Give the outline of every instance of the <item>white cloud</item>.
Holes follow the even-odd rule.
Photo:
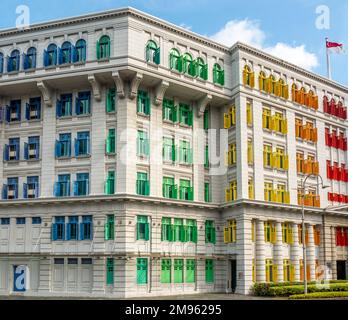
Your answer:
[[[187,30],[191,31],[192,27],[193,26],[186,25],[185,23],[181,23],[180,26],[181,27]]]
[[[259,22],[253,20],[246,19],[242,20],[232,20],[227,22],[225,26],[211,37],[214,40],[230,47],[238,41],[248,44],[259,49],[261,49],[277,57],[290,62],[306,69],[311,70],[319,65],[317,56],[313,53],[307,51],[305,45],[293,46],[280,42],[277,43],[273,46],[266,46],[265,42],[266,38],[266,34],[261,28]]]

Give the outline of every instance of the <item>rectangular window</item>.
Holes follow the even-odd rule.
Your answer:
[[[136,236],[136,240],[143,240],[148,241],[150,237],[149,235],[150,233],[150,227],[147,216],[137,216]]]
[[[171,223],[171,218],[164,217],[162,218],[161,231],[161,241],[173,241],[173,230],[174,232],[173,226]]]
[[[185,229],[183,223],[183,219],[179,218],[175,218],[174,221],[174,241],[179,242],[185,242],[186,240],[186,234]]]
[[[19,225],[24,225],[26,223],[26,219],[24,218],[16,218],[16,224]]]
[[[177,122],[177,109],[175,105],[174,104],[174,100],[163,99],[163,119],[167,121],[176,122]]]
[[[107,258],[106,261],[106,284],[109,285],[113,285],[114,283],[114,258]]]
[[[270,145],[264,145],[263,147],[264,167],[273,167],[273,163],[274,163],[273,159],[272,146]]]
[[[180,103],[179,106],[179,120],[180,124],[186,125],[189,126],[193,126],[193,113],[192,108],[188,105]]]
[[[92,216],[82,216],[82,222],[80,225],[80,240],[92,240],[93,234],[92,226],[93,222],[92,220]]]
[[[254,182],[252,178],[248,180],[248,196],[250,200],[253,200],[254,198]]]
[[[235,165],[237,163],[236,144],[237,143],[231,143],[233,144],[229,144],[228,159],[228,164],[231,166]]]
[[[229,220],[228,222],[228,226],[224,228],[224,242],[227,243],[235,243],[237,240],[237,224],[236,220]]]
[[[271,110],[263,108],[263,129],[273,130],[273,123],[271,115]]]
[[[61,175],[58,175],[58,182],[55,183],[54,192],[55,196],[58,197],[63,197],[70,196],[70,174],[65,174]]]
[[[266,243],[276,243],[276,227],[274,223],[270,222],[265,222],[264,225],[264,238]]]
[[[85,115],[90,114],[91,108],[90,109],[91,99],[91,94],[88,90],[88,92],[79,92],[75,102],[76,102],[75,109],[76,115]]]
[[[41,97],[37,97],[35,98],[31,98],[29,99],[29,103],[26,103],[26,120],[37,120],[41,118]]]
[[[21,119],[21,100],[14,100],[10,101],[10,106],[7,107],[6,118],[7,122],[13,122],[20,121]]]
[[[77,173],[76,176],[76,180],[74,183],[74,196],[85,196],[89,194],[89,173]]]
[[[57,100],[56,110],[56,114],[57,118],[64,117],[68,117],[72,115],[72,94],[63,94],[60,96],[60,100]]]
[[[32,224],[35,225],[40,225],[42,221],[41,217],[33,217],[32,220]]]
[[[162,259],[161,262],[161,283],[171,283],[171,259]]]
[[[106,154],[115,154],[116,152],[116,133],[114,128],[112,128],[108,130],[108,135],[106,141]]]
[[[191,201],[193,200],[193,187],[191,187],[191,182],[190,180],[180,179],[180,200],[184,200]]]
[[[139,90],[138,92],[137,101],[137,112],[141,114],[148,115],[150,115],[150,107],[151,109],[150,102],[150,98],[148,92]]]
[[[284,259],[283,262],[283,281],[286,282],[290,282],[291,280],[291,270],[290,261],[288,259]]]
[[[190,147],[190,142],[188,141],[182,140],[181,142],[180,140],[179,158],[180,163],[183,164],[192,164],[193,154],[192,155],[192,150]]]
[[[210,183],[206,182],[204,184],[204,196],[205,202],[209,203],[210,201],[211,203],[210,187]]]
[[[206,283],[213,283],[214,281],[214,260],[208,259],[206,260],[205,261],[205,277]]]
[[[137,284],[147,284],[148,280],[148,259],[146,258],[137,258]]]
[[[111,88],[107,91],[106,102],[106,111],[107,113],[114,112],[116,109],[116,90],[115,88]]]
[[[24,143],[24,159],[27,160],[38,160],[40,157],[40,137],[36,136],[34,137],[28,137],[28,143]]]
[[[265,182],[264,185],[264,197],[265,201],[270,201],[271,203],[274,199],[274,195],[273,184],[272,182]]]
[[[246,105],[246,109],[247,125],[252,127],[253,123],[252,106],[250,101],[247,101]]]
[[[54,264],[57,265],[64,265],[64,258],[54,258]]]
[[[20,158],[20,138],[10,138],[9,140],[9,144],[7,145],[5,145],[4,152],[4,160],[7,161],[18,161]]]
[[[275,265],[273,264],[273,260],[271,259],[266,259],[266,282],[277,282],[277,269]]]
[[[183,283],[183,259],[174,259],[174,283]]]
[[[72,217],[68,217],[67,231],[66,240],[78,240],[78,227],[79,225],[77,216],[70,216]]]
[[[215,244],[216,242],[216,237],[215,226],[214,221],[207,220],[205,223],[205,242],[207,243],[211,243]]]
[[[10,218],[1,218],[1,225],[10,225]]]
[[[247,153],[248,166],[249,165],[253,165],[254,160],[253,157],[254,159],[253,150],[253,142],[252,140],[248,140]]]
[[[175,183],[174,178],[170,177],[163,177],[163,197],[166,198],[173,199],[177,199],[177,185],[175,185]]]
[[[148,196],[150,193],[150,187],[148,179],[148,174],[144,172],[138,172],[137,174],[136,189],[136,193],[139,195]]]
[[[76,258],[68,258],[68,264],[71,265],[77,265],[78,263],[78,259]]]
[[[163,159],[164,161],[168,161],[175,162],[176,158],[176,153],[175,142],[174,138],[170,138],[164,137],[163,140]]]
[[[185,227],[186,233],[185,240],[188,242],[192,242],[197,243],[197,224],[196,220],[188,219],[187,218]]]
[[[210,165],[209,160],[209,147],[207,144],[205,147],[205,155],[204,164],[204,168],[209,169]]]
[[[14,199],[18,199],[18,178],[16,177],[12,177],[14,178],[7,178],[7,184],[4,184],[3,187],[3,199],[7,199],[10,200]]]
[[[81,264],[84,265],[91,265],[92,263],[92,259],[90,258],[82,258],[81,260]]]
[[[61,241],[65,240],[65,217],[55,217],[55,223],[52,224],[52,240],[54,241],[61,240]]]
[[[149,144],[148,133],[144,131],[140,130],[138,130],[137,143],[137,156],[141,157],[145,157],[149,156]]]
[[[105,240],[114,240],[114,227],[115,229],[114,220],[114,215],[107,215],[105,224],[104,229]]]
[[[31,177],[27,177],[27,183],[24,183],[23,186],[23,197],[26,198],[30,199],[33,198],[38,198],[39,196],[39,177],[37,176],[33,176]]]
[[[195,281],[196,275],[195,277],[196,267],[196,261],[192,259],[187,259],[186,262],[186,283],[194,283]]]
[[[115,192],[115,171],[111,170],[108,172],[106,183],[105,186],[105,194],[110,195],[114,194]]]
[[[90,133],[88,132],[79,132],[77,133],[77,137],[75,140],[75,155],[76,157],[88,155],[90,154]]]
[[[69,133],[59,134],[59,140],[56,141],[56,157],[59,158],[70,157],[71,155],[71,134]]]

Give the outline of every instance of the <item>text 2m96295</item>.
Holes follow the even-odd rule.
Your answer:
[[[169,314],[172,315],[218,315],[222,314],[222,312],[221,305],[170,305],[170,309]]]

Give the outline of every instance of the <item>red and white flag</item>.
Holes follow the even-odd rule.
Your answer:
[[[326,43],[326,47],[329,53],[330,52],[340,54],[346,53],[345,52],[345,50],[343,44],[338,43],[334,42],[329,42],[327,39]]]

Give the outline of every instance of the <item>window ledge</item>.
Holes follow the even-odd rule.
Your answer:
[[[56,117],[57,120],[72,120],[73,116],[71,115],[67,115],[69,116],[64,116]]]
[[[223,89],[224,87],[225,86],[218,83],[214,83],[214,85],[216,88]]]
[[[41,122],[42,121],[41,117],[40,119],[30,119],[26,121],[29,123],[34,123]]]
[[[179,165],[182,166],[187,167],[191,167],[193,164],[179,162]]]
[[[170,69],[170,71],[174,74],[178,75],[182,75],[183,73],[175,69]]]
[[[141,112],[137,112],[137,115],[142,117],[149,118],[151,117],[149,116],[151,115],[147,114]]]
[[[200,82],[204,84],[205,84],[209,81],[207,80],[206,80],[202,78],[201,79],[198,75],[195,79]]]
[[[106,151],[105,155],[108,156],[114,157],[118,154],[116,152],[110,153],[111,152],[107,153]]]
[[[159,64],[156,64],[156,63],[149,60],[147,62],[148,65],[157,69],[159,68]]]
[[[192,126],[182,123],[179,122],[179,126],[184,128],[191,129],[192,129]]]
[[[100,61],[101,63],[104,62],[109,62],[110,61],[110,57],[107,57],[103,58],[97,59],[98,64]]]
[[[72,64],[71,62],[67,62],[69,63],[65,63],[59,64],[59,68],[67,68],[73,65]]]
[[[175,122],[167,119],[163,119],[163,123],[174,125],[175,125]]]
[[[20,71],[19,70],[15,70],[15,71],[8,72],[7,75],[12,76],[10,75],[15,75],[19,74]]]
[[[69,156],[64,156],[60,157],[56,157],[56,160],[69,160],[73,157]]]
[[[75,156],[76,159],[80,159],[89,158],[92,156],[89,154],[82,154],[84,155],[79,155]]]
[[[21,123],[21,121],[19,120],[15,120],[8,122],[5,120],[5,123],[8,125],[17,125]]]
[[[48,66],[45,66],[44,69],[46,70],[50,70],[55,69],[59,66],[57,65],[52,65]]]
[[[22,70],[26,73],[34,73],[36,70],[37,69],[33,67],[33,68]]]
[[[164,160],[163,158],[163,164],[168,165],[175,165],[175,161],[171,160]]]
[[[90,117],[91,115],[91,113],[86,113],[84,114],[76,114],[76,117],[79,118]]]
[[[84,60],[82,61],[73,62],[74,67],[75,66],[84,65],[86,64],[86,61]]]
[[[39,159],[30,159],[24,160],[29,163],[33,163],[41,161],[41,158],[37,158]]]

